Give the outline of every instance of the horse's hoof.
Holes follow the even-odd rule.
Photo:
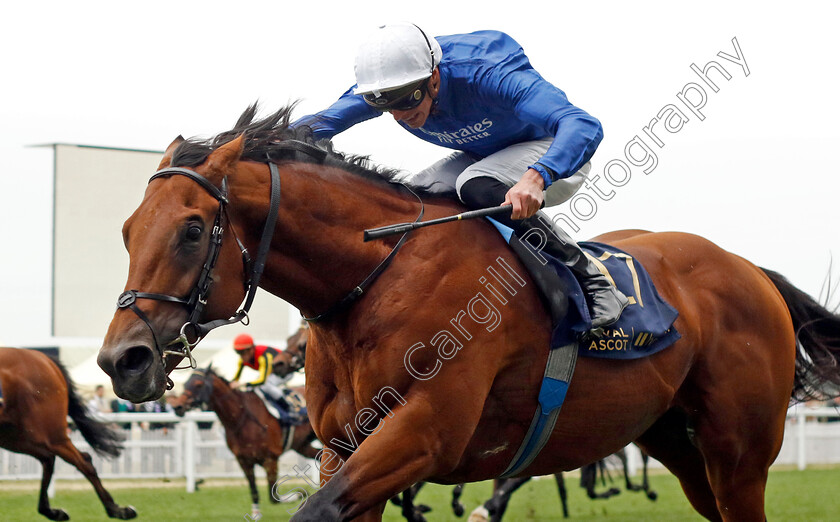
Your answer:
[[[415,507],[415,508],[419,513],[424,514],[429,512],[433,509],[429,506],[424,504],[420,504]]]
[[[489,522],[489,511],[485,508],[483,506],[479,506],[471,513],[468,519],[468,522]]]
[[[647,492],[647,497],[652,501],[656,501],[658,497],[658,494],[654,491],[651,491]]]
[[[464,515],[465,511],[465,507],[461,504],[455,504],[451,507],[453,508],[453,512],[457,517],[461,517]]]
[[[303,498],[302,494],[296,491],[291,491],[293,492],[288,493],[277,498],[277,501],[281,503],[288,503],[295,502]]]
[[[117,506],[114,510],[109,510],[108,515],[110,518],[114,518],[118,519],[125,520],[133,519],[137,517],[137,513],[135,507],[128,505],[130,506],[121,507]]]
[[[46,512],[41,512],[42,515],[51,520],[56,521],[65,521],[70,519],[69,515],[65,511],[61,509],[51,509]]]

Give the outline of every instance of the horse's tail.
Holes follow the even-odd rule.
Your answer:
[[[122,438],[119,433],[91,417],[88,410],[79,396],[75,386],[66,369],[59,361],[52,359],[61,372],[67,385],[68,393],[68,414],[73,420],[84,438],[98,455],[109,457],[118,457],[122,451]]]
[[[827,309],[807,294],[797,288],[783,276],[773,271],[761,268],[776,286],[787,305],[792,318],[797,342],[795,376],[792,398],[797,401],[805,401],[813,399],[823,400],[840,395],[840,317]]]

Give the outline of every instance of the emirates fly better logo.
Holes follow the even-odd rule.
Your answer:
[[[422,127],[417,129],[428,135],[435,137],[443,144],[455,144],[459,145],[483,139],[490,136],[488,130],[493,124],[492,120],[485,118],[479,122],[474,123],[453,131],[435,132],[425,130]]]

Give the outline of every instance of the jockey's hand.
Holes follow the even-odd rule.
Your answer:
[[[230,388],[235,390],[239,389],[243,387],[243,383],[242,383],[238,381],[231,381],[230,384]]]
[[[533,216],[542,206],[544,199],[543,193],[544,185],[544,181],[541,175],[535,169],[529,169],[523,176],[506,194],[504,204],[511,204],[512,208],[511,219],[524,219]]]

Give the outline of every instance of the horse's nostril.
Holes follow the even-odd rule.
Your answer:
[[[115,364],[117,374],[124,378],[143,374],[149,368],[153,361],[154,356],[152,352],[148,347],[142,346],[135,346],[125,350]]]

